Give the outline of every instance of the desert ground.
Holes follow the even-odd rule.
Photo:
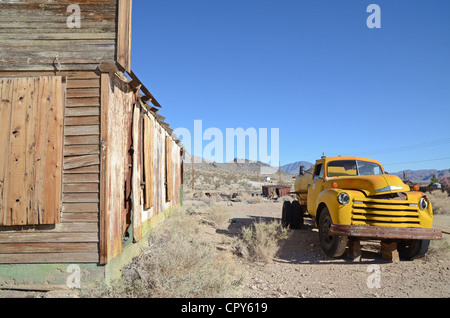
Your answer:
[[[319,241],[317,230],[310,221],[301,230],[290,230],[288,238],[280,242],[279,249],[272,261],[267,263],[239,260],[240,264],[245,267],[249,274],[244,286],[244,294],[249,297],[369,297],[450,297],[450,253],[448,247],[441,247],[449,242],[448,237],[442,242],[433,242],[427,255],[423,258],[410,261],[390,262],[382,259],[379,242],[362,242],[362,257],[360,261],[356,262],[346,258],[330,259],[323,253]],[[241,226],[247,226],[259,219],[266,220],[280,220],[281,202],[264,202],[256,204],[237,203],[229,207],[233,216],[233,223],[219,235],[238,235]],[[373,280],[377,271],[379,275],[379,285]]]
[[[287,174],[275,174],[270,176],[271,182],[258,173],[259,167],[255,163],[221,166],[209,163],[196,165],[194,171],[194,182],[192,186],[192,172],[189,165],[185,165],[183,205],[151,233],[148,247],[128,265],[122,269],[123,278],[108,286],[98,282],[67,294],[27,294],[32,297],[83,297],[96,298],[111,297],[160,298],[220,298],[224,297],[247,298],[444,298],[450,297],[450,197],[446,194],[429,194],[436,211],[434,227],[444,230],[443,240],[431,242],[428,253],[423,257],[411,261],[401,260],[392,262],[381,258],[380,241],[362,241],[362,258],[355,261],[344,256],[334,259],[328,257],[322,252],[318,232],[311,219],[306,219],[302,229],[282,229],[280,225],[282,207],[284,200],[294,200],[289,196],[268,199],[262,196],[262,184],[282,184],[291,187],[295,176]]]
[[[247,274],[244,282],[241,287],[244,297],[300,297],[304,298],[337,297],[428,297],[437,298],[450,296],[450,229],[450,198],[444,195],[444,199],[438,197],[434,203],[439,214],[435,215],[434,227],[440,228],[445,231],[442,241],[431,241],[429,252],[424,257],[410,261],[401,260],[393,262],[382,259],[380,251],[380,241],[365,241],[361,242],[362,256],[359,261],[353,261],[345,257],[330,259],[322,251],[319,241],[318,231],[311,220],[306,219],[305,224],[300,230],[289,230],[286,238],[278,242],[278,248],[270,260],[260,261],[234,255],[234,259]],[[234,246],[227,239],[241,236],[243,228],[247,228],[257,222],[265,222],[280,221],[283,201],[291,198],[266,199],[260,196],[261,187],[264,183],[261,176],[248,172],[230,170],[223,179],[232,179],[234,175],[239,175],[239,181],[234,184],[223,182],[218,186],[213,178],[222,175],[217,169],[204,167],[195,169],[201,181],[195,184],[194,190],[188,188],[185,192],[185,208],[192,212],[202,214],[211,206],[221,205],[229,216],[229,222],[220,228],[205,230],[217,242],[218,248],[224,251],[232,250]],[[279,175],[275,174],[271,176],[272,184],[283,184],[289,186],[293,184],[293,175]],[[189,187],[190,177],[184,186]],[[207,181],[208,177],[213,181],[210,185]]]

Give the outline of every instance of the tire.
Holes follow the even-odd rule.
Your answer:
[[[409,240],[405,241],[402,241],[398,242],[397,247],[398,252],[400,257],[407,260],[412,260],[416,258],[424,256],[427,252],[429,247],[430,241],[431,240]]]
[[[290,227],[292,229],[301,229],[303,225],[304,221],[303,214],[303,210],[299,202],[298,201],[294,201],[291,203],[292,211]]]
[[[283,228],[287,228],[290,226],[292,218],[292,206],[291,202],[287,201],[284,201],[282,209],[282,213],[281,224]]]
[[[318,226],[319,230],[319,237],[322,248],[325,254],[330,257],[335,258],[340,257],[344,254],[347,244],[348,239],[347,236],[333,235],[330,230],[331,225],[332,221],[328,208],[324,207],[320,213]]]

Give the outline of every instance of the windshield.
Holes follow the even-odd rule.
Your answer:
[[[344,176],[372,175],[378,175],[383,174],[382,168],[378,164],[371,162],[356,160],[339,160],[337,161],[332,161],[328,163],[327,168],[327,177]]]

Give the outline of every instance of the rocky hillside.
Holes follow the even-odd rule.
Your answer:
[[[259,161],[253,161],[245,159],[234,159],[233,161],[225,163],[219,163],[211,161],[194,156],[196,166],[208,168],[218,168],[222,170],[227,170],[235,172],[242,171],[258,173],[258,172],[262,175],[266,174],[269,175],[278,173],[278,167],[271,166]],[[440,178],[441,183],[446,183],[450,177],[450,169],[441,170],[431,169],[425,170],[406,170],[406,179],[410,181],[424,184],[429,182],[435,173],[439,180]],[[305,161],[298,161],[296,162],[281,166],[281,171],[286,174],[297,175],[299,171],[300,166],[304,166],[307,170],[315,164]],[[184,160],[185,166],[191,166],[191,156],[187,154]],[[396,175],[403,179],[403,171],[397,172],[390,172],[390,174]]]
[[[406,174],[406,179],[412,181],[412,182],[425,183],[429,183],[434,174],[435,174],[438,179],[442,182],[444,182],[440,180],[444,180],[449,177],[450,177],[450,169],[441,170],[429,169],[427,170],[405,170]],[[391,173],[395,175],[396,175],[403,179],[403,171],[395,173]]]
[[[406,174],[406,179],[413,182],[422,183],[429,183],[434,174],[439,179],[441,183],[447,183],[450,177],[450,169],[439,170],[433,169],[426,169],[424,170],[405,170]],[[309,169],[313,164],[309,162],[305,161],[300,161],[282,166],[281,168],[284,172],[295,175],[298,174],[299,167],[304,165],[305,169]],[[390,172],[390,173],[398,176],[403,179],[403,171],[395,172]]]
[[[217,168],[222,170],[241,171],[253,172],[263,174],[274,174],[278,173],[278,167],[273,167],[269,165],[259,161],[255,161],[244,159],[240,159],[236,158],[230,162],[222,163],[214,162],[194,155],[194,162],[195,166],[207,168]],[[184,161],[185,166],[190,166],[192,162],[192,159],[190,155],[186,154]]]
[[[306,171],[307,170],[315,164],[305,161],[299,161],[297,162],[296,162],[288,164],[281,166],[281,170],[287,173],[291,174],[295,174],[295,175],[299,173],[299,170],[300,166],[304,166]]]

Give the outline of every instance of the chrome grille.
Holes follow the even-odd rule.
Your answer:
[[[357,225],[389,226],[396,227],[420,227],[419,211],[417,204],[404,200],[374,199],[365,199],[363,200],[357,200],[353,201],[352,220],[352,224]]]

